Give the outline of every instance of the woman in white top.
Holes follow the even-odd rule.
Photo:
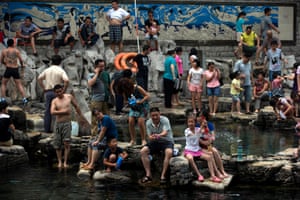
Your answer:
[[[189,71],[187,79],[188,88],[191,93],[193,112],[195,115],[197,111],[196,106],[196,100],[198,100],[198,111],[200,111],[202,107],[201,97],[203,85],[203,80],[204,82],[203,75],[203,70],[200,66],[201,64],[199,60],[193,60],[191,64],[192,68]]]

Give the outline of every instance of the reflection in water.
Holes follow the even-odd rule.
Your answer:
[[[286,149],[286,148],[293,147],[294,139],[294,130],[285,131],[279,130],[275,130],[269,129],[263,130],[255,126],[243,125],[235,123],[236,124],[219,124],[215,123],[216,140],[214,144],[220,151],[226,153],[227,155],[236,153],[237,149],[237,144],[240,139],[243,147],[243,153],[249,155],[264,155],[273,154]],[[185,146],[185,142],[184,131],[187,125],[172,125],[174,136],[175,143],[182,144],[183,148]],[[128,127],[124,125],[125,126],[119,127],[119,141],[130,141]],[[140,142],[139,133],[137,139],[138,145]],[[138,128],[135,130],[138,132]]]
[[[186,187],[167,188],[153,187],[142,187],[136,184],[115,186],[101,185],[95,183],[91,180],[81,180],[76,177],[78,166],[72,168],[67,170],[58,170],[39,163],[37,163],[4,173],[1,173],[0,184],[0,199],[92,199],[105,199],[120,200],[124,199],[153,200],[191,199],[220,200],[237,200],[244,199],[248,200],[259,199],[280,199],[300,199],[300,193],[297,188],[290,188],[259,186],[236,185],[232,184],[226,191],[214,192],[188,186]],[[293,145],[294,134],[293,130],[288,132],[269,130],[262,131],[255,127],[235,124],[225,125],[216,124],[216,135],[217,139],[215,145],[222,151],[228,154],[231,149],[231,145],[239,139],[242,140],[244,151],[248,154],[254,154],[258,155],[274,153],[284,149]],[[180,126],[173,126],[174,132],[176,132],[176,142],[185,145],[184,137],[180,137],[186,127],[182,125]]]

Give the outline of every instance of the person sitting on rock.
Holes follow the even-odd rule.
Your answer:
[[[42,30],[34,24],[33,24],[31,16],[27,16],[25,19],[24,23],[21,24],[20,27],[19,31],[16,32],[16,37],[21,39],[22,40],[26,43],[30,43],[31,46],[33,50],[33,54],[36,56],[38,55],[37,52],[35,44],[35,41],[39,33],[43,31]]]
[[[118,142],[116,138],[110,138],[107,142],[108,148],[106,148],[106,149],[103,156],[103,163],[106,168],[106,171],[109,172],[120,169],[120,167],[122,163],[123,160],[127,158],[128,154],[122,148],[118,147]]]
[[[53,32],[51,46],[54,47],[54,53],[57,54],[58,54],[59,48],[60,46],[64,46],[68,44],[70,45],[70,51],[72,51],[74,46],[75,39],[74,38],[71,34],[70,30],[70,26],[64,24],[64,20],[63,18],[59,18],[57,21],[57,25],[53,27]]]
[[[95,31],[95,27],[93,23],[92,22],[91,17],[87,16],[85,19],[84,23],[81,25],[78,31],[78,33],[81,43],[83,47],[90,47],[97,43],[98,38],[99,40],[99,36]]]
[[[273,108],[274,111],[276,115],[278,120],[284,120],[288,118],[293,118],[294,114],[294,107],[292,103],[292,100],[285,97],[281,97],[277,95],[278,96],[273,96],[271,100],[270,99],[270,104]]]
[[[151,154],[160,154],[158,155],[164,154],[163,166],[160,178],[160,183],[165,185],[167,181],[166,177],[166,173],[169,166],[169,162],[172,156],[173,152],[174,143],[173,142],[173,135],[170,123],[168,118],[160,115],[160,111],[158,107],[151,107],[150,110],[150,119],[147,120],[146,124],[146,128],[149,141],[145,146],[143,146],[140,152],[141,154],[141,158],[146,174],[140,181],[143,184],[149,183],[152,181],[151,164],[149,156]]]
[[[269,100],[268,89],[269,91],[269,83],[265,78],[264,72],[259,72],[257,76],[257,78],[254,83],[253,91],[253,95],[255,100],[255,113],[257,113],[259,112],[262,99],[266,99]]]
[[[97,110],[93,110],[92,113],[97,119],[98,121],[98,133],[99,133],[98,137],[94,138],[89,142],[88,147],[88,158],[87,162],[82,165],[82,168],[86,170],[90,170],[94,169],[94,165],[97,160],[98,160],[99,156],[99,150],[104,150],[107,146],[107,141],[113,138],[117,138],[118,134],[117,129],[115,123],[108,115],[104,115],[101,111]]]
[[[209,172],[211,176],[210,180],[213,182],[219,183],[223,181],[215,175],[220,175],[220,173],[217,169],[216,164],[214,160],[213,155],[211,152],[203,152],[199,144],[200,140],[201,135],[202,137],[201,128],[195,126],[195,118],[192,114],[191,116],[189,116],[187,121],[188,125],[188,127],[184,132],[186,139],[186,144],[184,152],[184,155],[188,160],[193,169],[196,173],[198,177],[197,179],[199,182],[203,182],[204,178],[199,171],[196,164],[194,160],[195,157],[199,157],[207,161]]]
[[[7,111],[8,104],[5,100],[1,100],[3,101],[0,101],[0,138],[0,146],[12,146],[13,144],[13,134],[15,130],[14,124],[13,123],[9,115],[8,114],[8,109]]]

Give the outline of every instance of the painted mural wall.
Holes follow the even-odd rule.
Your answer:
[[[235,40],[235,23],[237,14],[242,11],[247,12],[247,17],[246,24],[250,25],[254,25],[254,30],[258,31],[260,20],[263,15],[264,6],[242,6],[220,5],[179,4],[137,4],[137,19],[135,16],[134,4],[120,4],[121,7],[130,12],[132,17],[128,22],[128,24],[124,24],[123,31],[124,39],[136,39],[136,22],[138,25],[138,33],[141,39],[144,37],[144,22],[147,18],[147,13],[149,9],[153,10],[155,18],[159,21],[161,30],[160,33],[160,39],[186,40]],[[33,22],[44,30],[40,38],[48,39],[51,38],[52,28],[55,24],[57,19],[60,17],[64,18],[65,22],[70,24],[71,30],[74,36],[77,37],[77,32],[78,28],[83,22],[85,16],[91,16],[96,26],[97,32],[101,35],[108,31],[108,23],[105,18],[105,13],[111,8],[111,4],[93,3],[48,3],[26,2],[8,2],[4,3],[0,3],[0,15],[2,19],[1,26],[9,36],[13,35],[25,17],[29,15],[33,17]],[[279,18],[280,8],[276,6],[272,6],[272,13],[271,17],[274,24],[279,25]]]

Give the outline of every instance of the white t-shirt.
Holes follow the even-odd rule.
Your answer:
[[[192,133],[191,129],[190,131],[190,128],[185,129],[184,133],[186,138],[186,143],[185,150],[187,150],[195,152],[199,151],[201,149],[199,145],[199,142],[200,138],[202,135],[199,127],[195,127],[195,133]]]
[[[107,13],[107,16],[111,19],[116,19],[120,21],[124,20],[122,19],[128,16],[129,14],[128,12],[121,8],[119,8],[116,10],[115,11],[112,7]]]
[[[189,74],[191,77],[190,83],[197,85],[200,84],[201,80],[201,77],[203,73],[203,69],[202,68],[198,68],[198,69],[191,68],[189,71]]]

